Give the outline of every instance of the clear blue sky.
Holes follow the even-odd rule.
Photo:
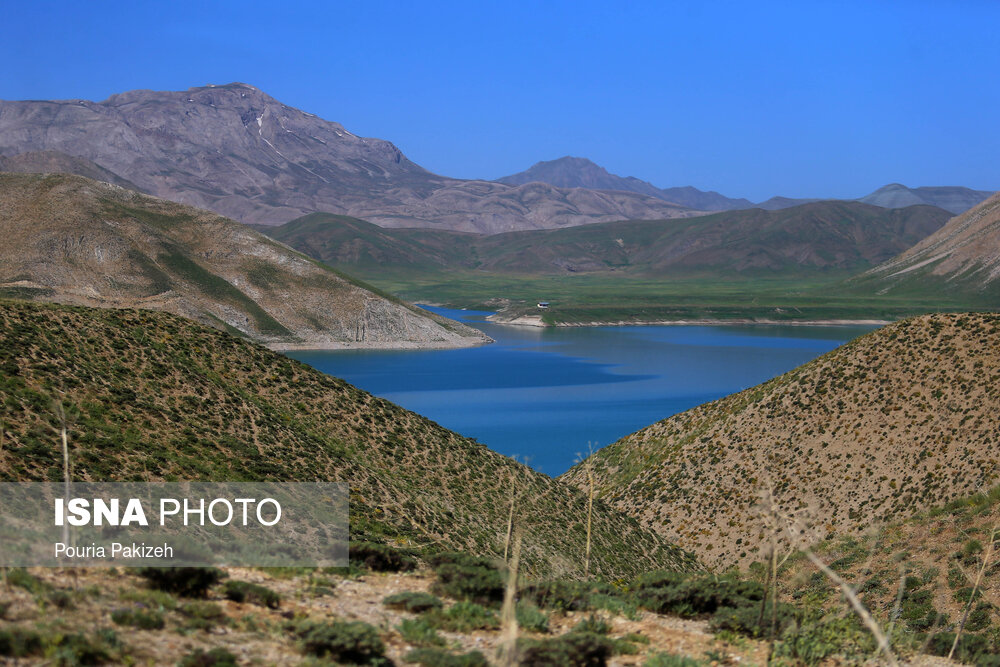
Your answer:
[[[1000,3],[995,0],[727,2],[331,2],[59,2],[0,0],[0,99],[101,98],[134,88],[177,90],[208,83],[247,82],[293,106],[343,124],[354,133],[392,140],[414,161],[435,172],[462,178],[495,178],[562,155],[586,156],[615,173],[640,177],[662,187],[689,184],[759,201],[772,195],[855,197],[893,180],[913,186],[959,184],[982,189],[1000,189]]]

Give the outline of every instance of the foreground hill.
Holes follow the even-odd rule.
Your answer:
[[[251,85],[237,83],[171,92],[137,90],[114,95],[102,102],[79,100],[43,101],[0,101],[0,157],[40,151],[54,151],[84,159],[154,195],[214,211],[244,223],[278,224],[311,212],[324,211],[361,217],[387,226],[430,227],[491,233],[521,229],[547,228],[633,218],[654,218],[693,215],[689,209],[643,194],[565,189],[537,183],[521,186],[446,178],[430,173],[406,158],[396,146],[384,140],[358,137],[341,126],[279,102]]]
[[[487,236],[412,229],[387,230],[357,219],[319,214],[307,216],[273,229],[260,227],[267,234],[329,264],[375,280],[380,272],[424,274],[438,271],[463,270],[501,274],[543,274],[620,273],[650,275],[702,273],[782,272],[857,271],[878,264],[938,229],[950,217],[945,211],[924,205],[893,210],[852,202],[826,201],[775,211],[755,209],[718,213],[685,220],[633,221],[595,224],[564,229],[506,233]]]
[[[859,277],[854,283],[858,288],[885,294],[894,294],[932,291],[981,302],[995,307],[1000,306],[1000,194],[997,194],[966,212],[950,220],[946,225],[908,250]]]
[[[220,481],[342,481],[351,484],[351,540],[396,539],[489,555],[502,553],[508,513],[513,495],[530,570],[570,575],[583,571],[587,496],[430,421],[267,349],[171,315],[142,311],[93,309],[9,301],[0,303],[0,401],[4,408],[0,479],[10,481],[61,479],[62,453],[54,433],[53,401],[60,400],[69,412],[73,477],[83,481],[187,480]],[[594,513],[594,554],[597,571],[608,576],[633,575],[650,568],[691,566],[689,556],[599,502]]]
[[[589,459],[598,480],[598,497],[716,565],[746,564],[758,557],[763,532],[757,508],[761,491],[772,485],[778,502],[789,511],[807,508],[810,524],[824,534],[857,535],[879,522],[901,518],[927,507],[976,492],[997,478],[1000,455],[996,445],[1000,432],[1000,355],[1000,316],[987,314],[928,315],[892,324],[860,338],[774,380],[664,420],[608,446]],[[579,465],[564,475],[567,482],[584,485],[585,469]]]
[[[344,345],[402,347],[474,345],[488,340],[478,332],[376,292],[238,223],[207,212],[136,193],[131,190],[70,175],[0,174],[0,295],[28,297],[73,304],[109,307],[139,307],[176,313],[274,345],[333,347]]]

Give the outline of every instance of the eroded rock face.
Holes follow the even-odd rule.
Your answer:
[[[455,347],[490,342],[480,331],[441,318],[394,299],[376,293],[321,264],[232,220],[198,209],[147,196],[125,188],[70,175],[0,174],[0,295],[21,296],[87,306],[147,308],[175,313],[216,327],[234,330],[272,346],[336,347],[341,345],[391,347]]]
[[[658,219],[692,214],[688,209],[643,194],[562,189],[538,183],[521,186],[451,179],[432,174],[406,158],[397,147],[386,141],[355,136],[342,126],[280,103],[252,86],[237,83],[172,92],[138,90],[115,95],[100,103],[83,100],[0,102],[0,156],[14,156],[28,152],[53,151],[87,161],[151,194],[210,210],[245,223],[279,224],[313,211],[345,213],[389,226],[434,227],[491,233],[521,229],[547,228],[632,218]],[[59,169],[96,177],[67,167]]]

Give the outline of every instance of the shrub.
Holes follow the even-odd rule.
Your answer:
[[[375,572],[394,572],[411,571],[417,568],[417,561],[411,552],[394,548],[384,544],[365,542],[349,544],[349,562],[358,565]]]
[[[735,608],[727,607],[718,609],[710,620],[710,628],[716,632],[725,630],[751,637],[759,637],[770,636],[772,629],[772,604],[768,602],[761,617],[760,602],[752,605],[747,605]],[[788,628],[794,625],[798,619],[798,613],[793,606],[778,602],[777,611],[777,632],[779,636]]]
[[[276,610],[280,605],[280,595],[265,586],[243,581],[231,581],[226,582],[223,589],[223,593],[226,598],[237,603],[242,603],[246,602]]]
[[[141,609],[116,609],[111,614],[111,619],[116,624],[148,630],[161,629],[166,625],[162,614],[156,611],[149,611]]]
[[[463,654],[452,654],[438,648],[418,648],[406,654],[403,659],[405,662],[418,664],[424,667],[488,667],[489,663],[480,651]]]
[[[427,617],[429,622],[442,630],[457,632],[469,632],[474,630],[497,629],[500,625],[499,619],[493,611],[475,603],[467,602],[458,602],[444,610],[434,610],[428,613]]]
[[[178,611],[188,619],[185,627],[196,629],[209,630],[219,625],[225,625],[229,622],[223,610],[218,604],[211,602],[191,602],[181,606]]]
[[[519,640],[520,666],[525,667],[604,667],[613,653],[613,641],[603,636],[580,632],[572,632],[559,637],[541,640],[527,639]]]
[[[431,589],[436,593],[459,600],[475,602],[482,604],[498,604],[503,600],[504,590],[504,579],[491,560],[462,554],[438,554],[430,560],[438,578]]]
[[[619,592],[609,584],[599,582],[560,581],[552,581],[533,584],[524,587],[521,591],[521,599],[530,600],[543,609],[555,609],[563,611],[587,611],[597,608],[596,602],[598,597],[619,597]]]
[[[994,654],[989,642],[984,636],[966,633],[961,636],[953,658],[961,662],[970,662],[975,663],[986,657]],[[927,647],[927,652],[933,655],[942,656],[947,656],[955,639],[955,632],[940,632],[933,635]]]
[[[25,657],[40,654],[44,648],[41,636],[35,631],[15,626],[0,630],[0,656],[13,657]]]
[[[40,594],[49,590],[50,586],[21,568],[13,568],[8,571],[7,576],[7,581],[8,585],[19,587],[33,594]]]
[[[793,625],[784,632],[774,649],[774,656],[791,658],[802,664],[818,664],[827,658],[836,655],[851,657],[863,657],[869,655],[876,647],[870,635],[858,626],[854,616],[824,619],[812,623],[806,623],[801,626]]]
[[[650,657],[646,662],[644,667],[702,667],[704,663],[691,657],[664,653],[659,653]]]
[[[440,599],[435,596],[428,593],[420,592],[403,592],[398,594],[390,595],[383,599],[383,605],[391,608],[404,610],[413,613],[422,613],[434,609],[440,609],[443,605]]]
[[[519,602],[515,609],[516,618],[519,626],[525,630],[530,632],[547,633],[549,630],[549,620],[547,616],[533,604],[525,602]]]
[[[606,635],[610,633],[612,628],[611,624],[604,619],[591,614],[590,616],[580,621],[572,630],[572,632],[580,632],[601,635]]]
[[[969,615],[964,629],[975,632],[985,629],[991,625],[991,613],[992,605],[985,603],[979,603],[973,611]]]
[[[339,662],[355,664],[389,664],[383,659],[385,647],[376,629],[365,622],[343,622],[323,623],[307,621],[294,626],[293,631],[300,637],[302,651],[306,654],[322,658],[327,657]]]
[[[222,578],[223,573],[216,568],[194,567],[168,568],[147,567],[139,569],[138,574],[149,582],[150,586],[154,589],[187,597],[197,598],[206,596],[208,590]]]
[[[636,580],[634,587],[636,596],[640,605],[657,613],[671,613],[683,616],[692,616],[715,613],[721,609],[740,609],[744,607],[759,607],[765,593],[762,585],[755,582],[742,581],[734,577],[698,576],[672,572],[660,572],[645,575]]]
[[[445,646],[445,641],[437,632],[434,626],[425,618],[418,618],[416,619],[403,619],[397,627],[397,629],[404,640],[416,646]]]
[[[236,656],[225,648],[219,647],[210,650],[206,652],[201,649],[197,649],[183,657],[178,664],[178,667],[235,667],[238,665]]]

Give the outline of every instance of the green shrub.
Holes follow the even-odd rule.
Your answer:
[[[476,630],[498,629],[500,623],[496,613],[478,604],[469,602],[458,602],[443,610],[433,610],[427,614],[428,621],[438,628],[448,631],[457,632],[468,632]]]
[[[32,575],[22,568],[11,568],[7,574],[7,581],[8,585],[21,588],[33,594],[39,594],[47,592],[51,588],[50,585]]]
[[[50,637],[50,647],[46,650],[46,654],[54,656],[54,664],[69,666],[99,665],[111,661],[114,657],[110,649],[119,644],[114,632],[99,632],[99,636],[93,639],[81,634],[72,634]]]
[[[426,667],[488,667],[489,663],[480,651],[463,654],[452,654],[439,648],[418,648],[406,654],[403,659],[406,663],[414,663]]]
[[[219,625],[224,625],[228,624],[228,619],[223,610],[218,604],[211,602],[192,602],[182,605],[177,611],[187,618],[186,627],[193,629],[209,630]]]
[[[970,613],[966,622],[965,629],[969,631],[976,632],[985,629],[991,625],[991,615],[992,605],[985,603],[980,603]]]
[[[801,664],[818,664],[827,658],[837,655],[848,657],[862,657],[870,655],[875,650],[875,644],[870,635],[856,623],[855,617],[825,618],[812,623],[805,623],[801,626],[793,625],[786,629],[774,649],[774,656],[791,658]]]
[[[178,663],[178,667],[236,667],[238,664],[236,656],[226,649],[221,647],[210,649],[206,652],[201,649],[197,649],[183,657]]]
[[[515,610],[516,617],[519,627],[529,632],[546,633],[549,631],[549,618],[531,602],[517,602]]]
[[[958,643],[954,656],[958,661],[968,663],[976,663],[981,659],[995,654],[989,640],[981,635],[964,633]],[[927,646],[927,652],[932,655],[947,656],[955,639],[955,632],[940,632],[933,635]]]
[[[762,617],[759,602],[753,605],[748,605],[735,608],[725,607],[718,609],[710,620],[710,628],[714,631],[728,631],[751,637],[763,637],[771,635],[773,624],[771,602],[766,603]],[[777,631],[778,637],[788,628],[797,623],[799,613],[793,606],[778,602],[777,611]]]
[[[493,562],[488,559],[461,554],[449,554],[434,555],[430,560],[438,579],[431,588],[433,592],[459,600],[487,604],[499,604],[504,598],[504,578]]]
[[[434,609],[439,609],[443,607],[441,600],[435,596],[428,593],[420,592],[404,592],[388,596],[382,601],[383,605],[391,608],[403,610],[413,613],[422,613]]]
[[[530,601],[544,609],[554,609],[564,611],[587,611],[598,608],[595,602],[597,597],[619,597],[619,591],[607,583],[599,582],[561,581],[551,581],[526,585],[520,592],[521,599]]]
[[[239,603],[245,602],[273,609],[277,609],[280,605],[280,595],[265,586],[243,581],[230,580],[225,583],[223,590],[223,594],[227,599]]]
[[[426,647],[435,646],[444,646],[446,642],[437,632],[434,626],[424,617],[413,619],[403,619],[397,627],[397,629],[404,640],[416,646],[422,646]]]
[[[608,621],[592,614],[582,620],[573,627],[572,632],[580,632],[601,635],[607,635],[611,632],[612,626]]]
[[[194,567],[168,568],[147,567],[139,569],[138,574],[147,580],[150,586],[154,589],[187,597],[197,598],[205,597],[209,589],[221,580],[223,572],[215,568]]]
[[[0,628],[0,656],[13,657],[26,657],[40,654],[44,647],[41,636],[35,631],[15,626],[7,628]]]
[[[389,664],[384,658],[385,647],[375,627],[363,622],[336,622],[328,623],[305,621],[293,626],[293,632],[299,636],[302,650],[305,654],[322,658],[329,658],[336,661],[351,664],[362,664],[385,665]]]
[[[712,614],[723,608],[735,609],[747,606],[758,606],[764,595],[763,586],[756,582],[743,581],[732,577],[694,576],[683,573],[651,573],[639,578],[634,587],[640,605],[657,613],[671,613],[683,616],[693,616],[703,614]]]
[[[608,637],[580,632],[572,632],[555,638],[539,640],[533,639],[523,639],[518,641],[521,667],[604,667],[614,652],[614,644]]]
[[[644,667],[703,667],[704,663],[691,657],[664,653],[659,653],[652,656],[645,662]]]
[[[111,619],[115,624],[149,630],[158,629],[162,629],[165,624],[163,614],[157,611],[138,609],[116,609],[111,614]]]
[[[384,544],[366,542],[350,543],[349,550],[349,560],[351,564],[355,564],[376,572],[396,572],[411,571],[417,568],[417,559],[408,551],[394,548]]]

